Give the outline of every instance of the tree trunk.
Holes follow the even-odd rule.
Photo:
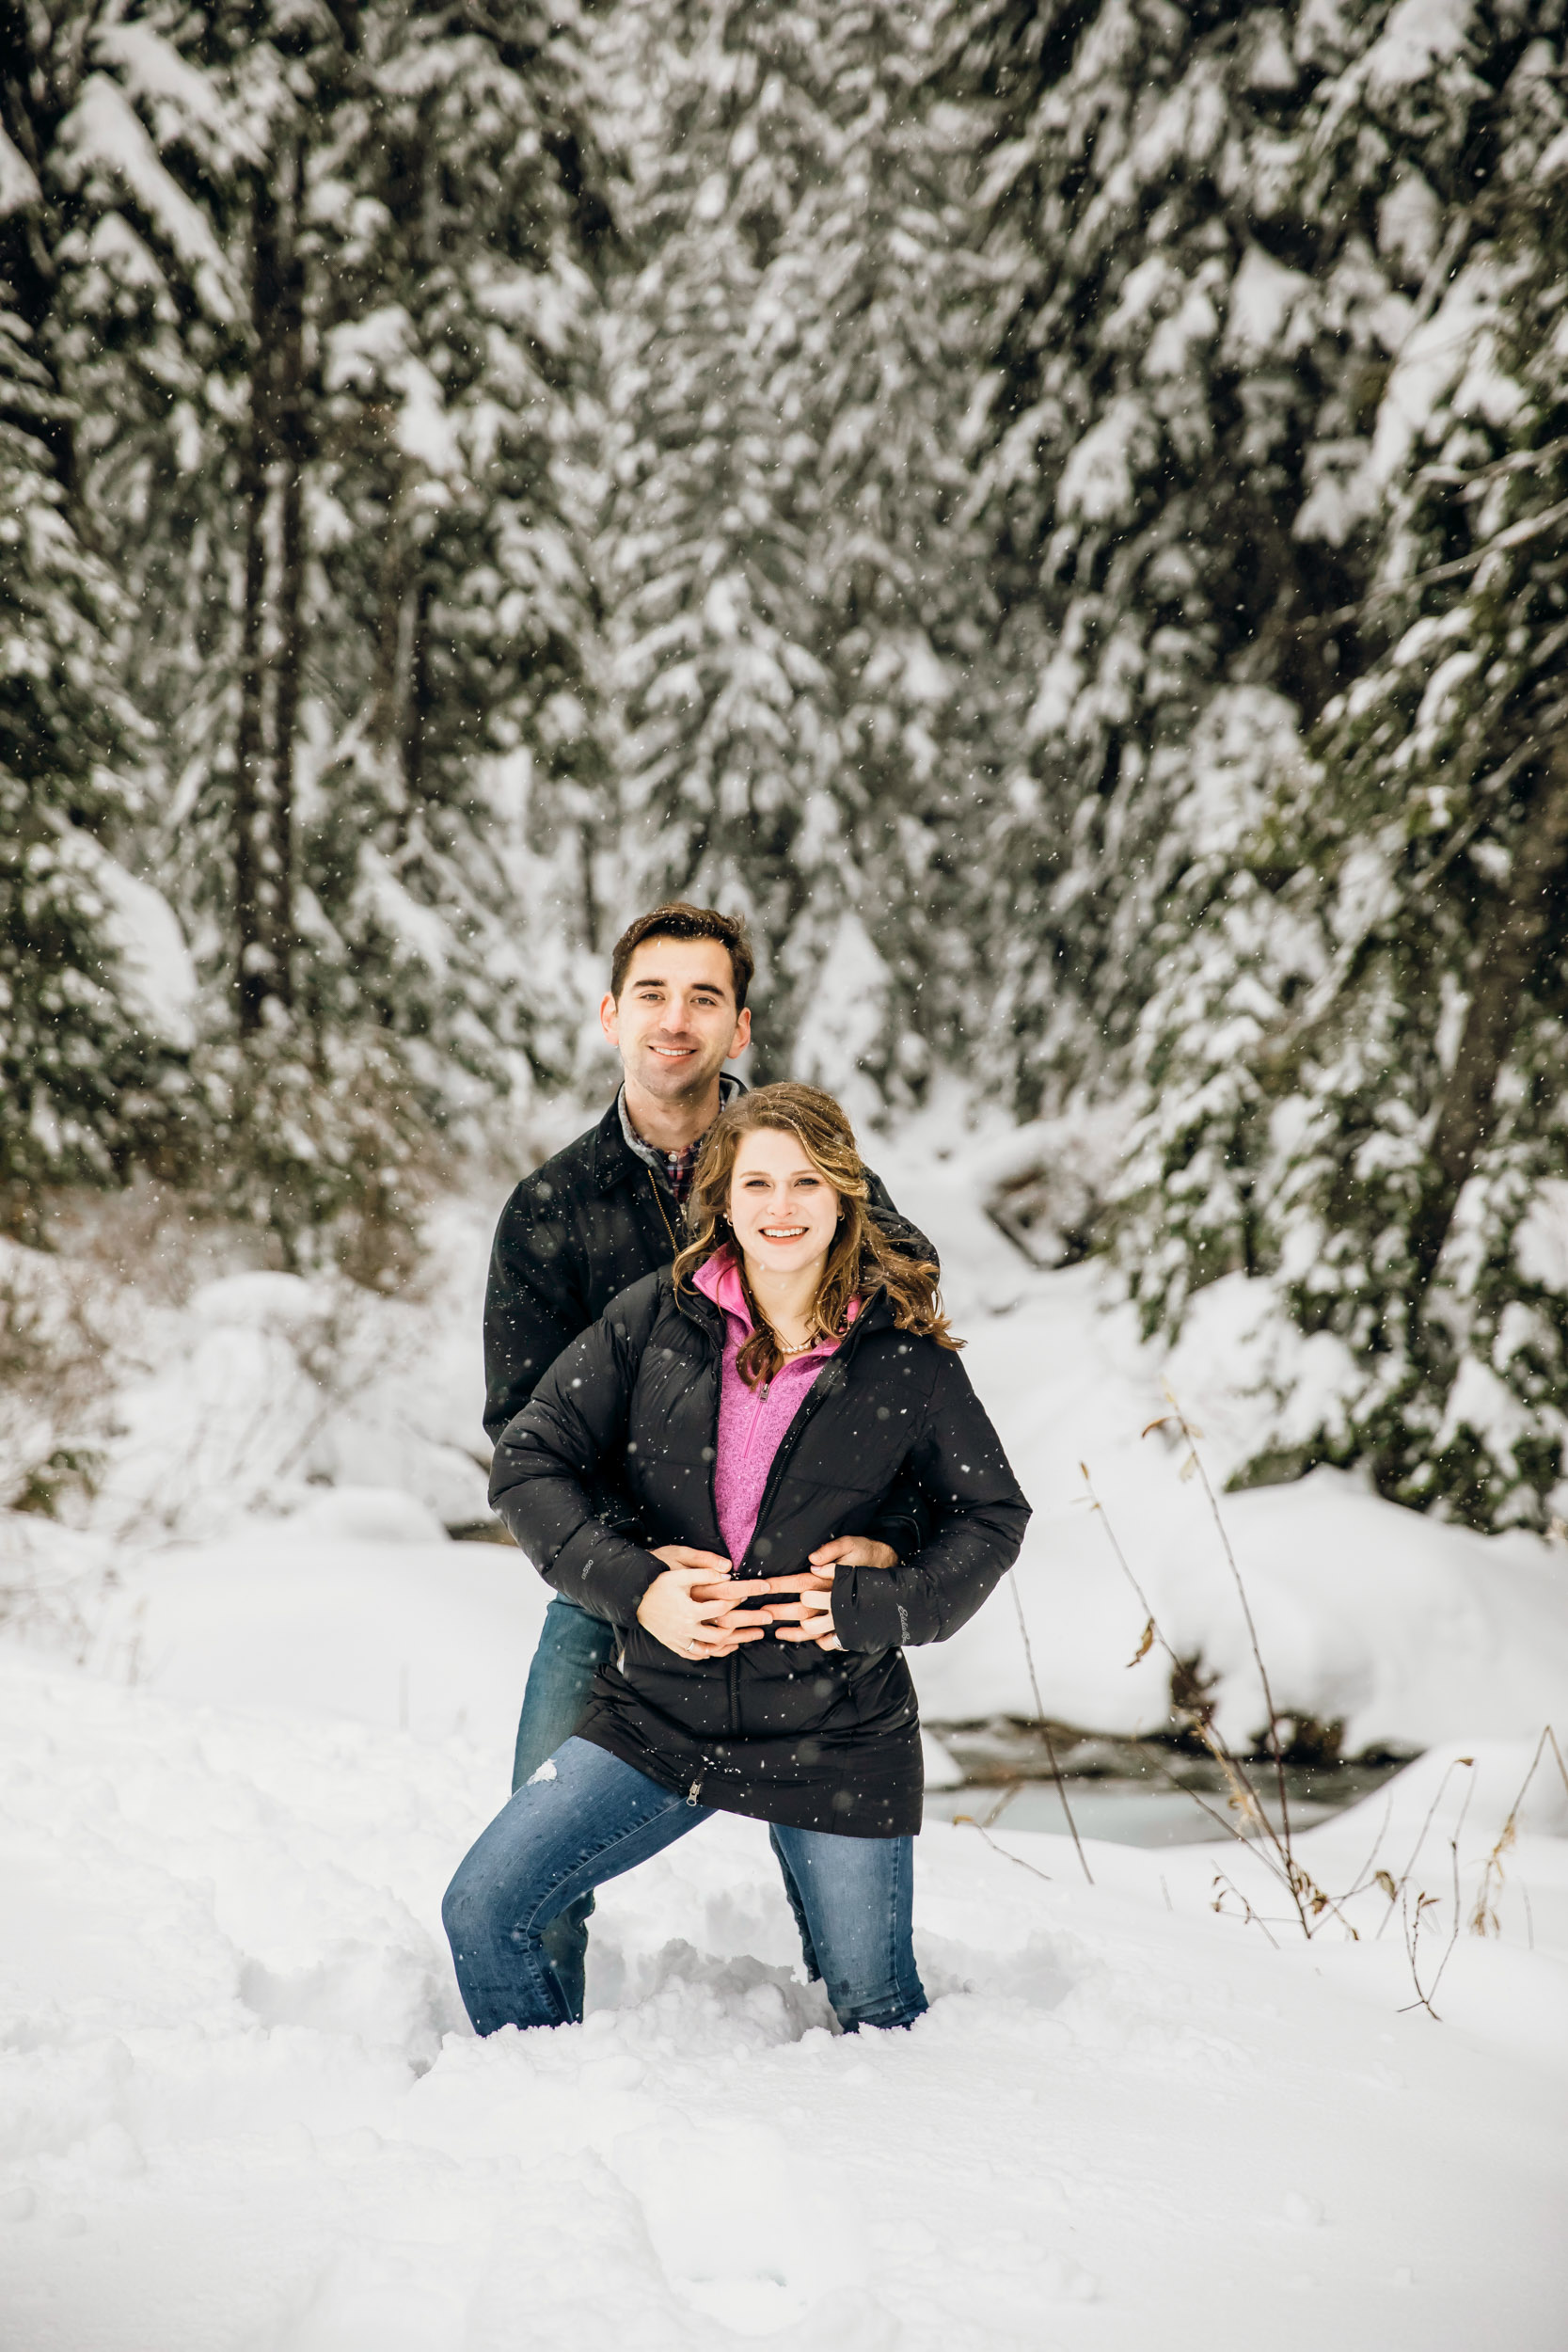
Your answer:
[[[241,1034],[255,1034],[262,1025],[267,993],[267,939],[263,910],[262,852],[266,834],[263,704],[264,673],[263,627],[266,584],[267,424],[262,351],[259,346],[252,358],[250,417],[242,459],[239,500],[245,533],[240,660],[240,699],[232,802],[236,998]],[[253,218],[253,319],[264,323],[271,292],[264,268],[272,247],[261,222],[271,196],[258,183]]]
[[[1496,1126],[1496,1088],[1517,1025],[1522,996],[1544,932],[1553,898],[1568,866],[1568,740],[1558,739],[1546,747],[1538,786],[1514,850],[1507,894],[1476,956],[1471,993],[1454,1064],[1442,1096],[1430,1154],[1430,1175],[1411,1228],[1411,1252],[1418,1293],[1427,1289],[1437,1264],[1461,1192]]]
[[[413,462],[400,453],[395,457],[377,591],[378,617],[370,731],[381,761],[394,849],[404,846],[422,794],[425,755],[424,729],[429,702],[429,583],[421,571],[421,552],[414,527],[411,489],[417,475]]]
[[[422,797],[424,785],[425,724],[429,702],[429,581],[416,575],[411,596],[410,637],[406,695],[403,731],[404,777],[411,817]]]
[[[241,1033],[253,1036],[264,1025],[269,1000],[287,1009],[293,999],[293,747],[297,723],[304,547],[301,477],[304,451],[303,272],[294,231],[300,160],[296,145],[286,140],[255,176],[252,190],[251,413],[239,492],[245,534],[233,831],[237,1002]]]
[[[411,462],[395,449],[390,452],[388,499],[378,579],[375,655],[369,732],[382,767],[395,839],[402,843],[408,817],[406,778],[408,713],[416,621],[413,581],[415,553],[409,518]],[[393,428],[389,419],[386,427],[390,439]]]
[[[302,480],[306,451],[304,365],[304,269],[296,237],[303,159],[297,141],[290,151],[288,232],[277,253],[278,305],[276,364],[276,436],[280,513],[277,609],[276,686],[270,766],[268,946],[275,995],[285,1008],[293,1004],[293,965],[294,946],[293,760],[299,706],[305,546]]]

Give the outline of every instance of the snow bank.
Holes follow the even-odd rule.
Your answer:
[[[207,1540],[231,1533],[258,1512],[274,1517],[305,1509],[326,1488],[376,1488],[410,1496],[445,1527],[485,1519],[488,1452],[481,1424],[483,1389],[478,1337],[492,1204],[451,1201],[431,1217],[425,1279],[403,1297],[380,1297],[341,1279],[232,1267],[222,1233],[159,1233],[157,1263],[145,1267],[145,1286],[118,1285],[110,1250],[82,1236],[80,1262],[41,1259],[44,1269],[71,1271],[102,1329],[114,1384],[113,1411],[91,1436],[102,1465],[93,1501],[79,1507],[92,1528],[138,1549],[162,1540]]]
[[[91,1657],[101,1671],[168,1698],[227,1706],[282,1706],[436,1739],[467,1734],[499,1769],[509,1762],[528,1667],[550,1595],[515,1548],[450,1541],[409,1497],[385,1492],[327,1494],[293,1518],[254,1522],[234,1537],[122,1564],[116,1588],[96,1614]]]

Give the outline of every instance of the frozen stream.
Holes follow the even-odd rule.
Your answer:
[[[1221,1769],[1203,1753],[1162,1740],[1100,1738],[1055,1725],[1053,1736],[1063,1788],[1058,1788],[1039,1726],[995,1717],[979,1724],[928,1725],[926,1819],[1062,1836],[1070,1832],[1063,1793],[1080,1836],[1136,1847],[1160,1848],[1225,1840],[1236,1820]],[[1285,1798],[1292,1832],[1306,1831],[1373,1794],[1412,1757],[1384,1750],[1359,1759],[1285,1764]],[[1274,1765],[1254,1754],[1243,1768],[1273,1828],[1283,1822]]]
[[[1151,1788],[1144,1781],[1067,1781],[1068,1800],[1081,1837],[1102,1837],[1115,1847],[1194,1847],[1224,1836],[1212,1815],[1226,1808],[1211,1797],[1207,1812],[1193,1794],[1178,1788]],[[1047,1837],[1066,1837],[1069,1819],[1052,1781],[1013,1781],[1010,1788],[934,1788],[927,1793],[927,1820],[977,1820],[986,1831],[1006,1823],[1008,1830],[1044,1830]],[[1302,1804],[1291,1805],[1291,1825],[1300,1831],[1332,1819],[1338,1806]],[[1264,1802],[1268,1817],[1279,1829],[1279,1805]]]
[[[1213,1817],[1225,1814],[1225,1800],[1209,1798],[1200,1803],[1196,1793],[1133,1781],[1067,1780],[1065,1784],[1072,1817],[1082,1837],[1143,1848],[1188,1845],[1221,1839],[1225,1835]],[[1028,1782],[999,1786],[965,1785],[956,1788],[927,1791],[924,1813],[927,1821],[972,1819],[983,1826],[1065,1836],[1069,1827],[1060,1794],[1052,1782]],[[1339,1806],[1302,1800],[1291,1803],[1291,1825],[1299,1831],[1334,1817]],[[1274,1826],[1280,1825],[1277,1802],[1263,1798],[1264,1809]]]

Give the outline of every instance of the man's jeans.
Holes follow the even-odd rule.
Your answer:
[[[594,1744],[573,1736],[516,1792],[466,1856],[446,1894],[442,1910],[464,2004],[477,2032],[575,2022],[582,2012],[546,1948],[546,1931],[575,1902],[599,1883],[631,1869],[713,1817]],[[773,1837],[794,1906],[802,1915],[830,2000],[844,2028],[907,2026],[927,2007],[911,1951],[912,1839],[857,1837],[774,1825]]]
[[[533,1772],[574,1734],[585,1712],[595,1671],[614,1655],[619,1640],[614,1627],[559,1597],[549,1603],[528,1678],[516,1739],[512,1781],[514,1793],[524,1786]],[[573,2016],[581,2017],[589,1920],[594,1906],[591,1891],[568,1906],[546,1930],[546,1941],[552,1965],[566,1991]]]

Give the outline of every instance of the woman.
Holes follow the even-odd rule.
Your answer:
[[[1029,1513],[1000,1444],[963,1372],[935,1290],[935,1269],[897,1251],[866,1215],[867,1183],[847,1119],[828,1094],[781,1084],[738,1097],[715,1122],[694,1178],[688,1245],[672,1266],[631,1286],[558,1360],[498,1445],[491,1496],[521,1547],[556,1588],[622,1630],[619,1658],[600,1670],[584,1722],[485,1831],[459,1868],[443,1907],[463,1997],[476,2029],[568,2022],[570,2010],[539,1937],[565,1905],[724,1810],[768,1820],[807,1955],[844,2026],[907,2025],[927,2007],[911,1945],[912,1838],[920,1824],[922,1776],[917,1705],[902,1645],[948,1637],[979,1607],[1016,1556]],[[866,1565],[879,1549],[860,1539],[901,1470],[913,1475],[929,1510],[930,1536],[914,1557],[890,1568]],[[588,1491],[607,1469],[625,1479],[650,1543],[646,1550],[593,1518]]]

